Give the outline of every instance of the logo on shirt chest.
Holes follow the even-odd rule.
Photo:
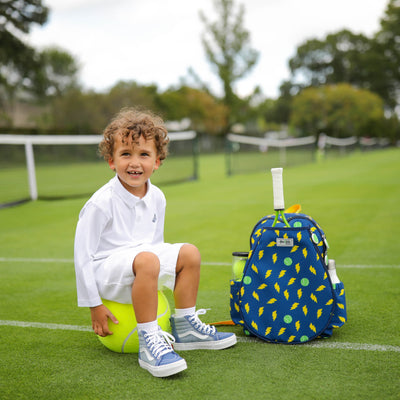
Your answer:
[[[152,221],[154,224],[157,220],[157,215],[154,213]]]

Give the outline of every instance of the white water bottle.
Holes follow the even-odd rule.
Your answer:
[[[336,267],[335,260],[330,259],[328,263],[328,270],[329,274],[332,284],[336,285],[336,284],[340,283],[340,281],[337,275],[336,271]]]

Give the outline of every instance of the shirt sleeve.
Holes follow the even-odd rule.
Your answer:
[[[96,252],[99,242],[101,234],[107,222],[107,217],[102,211],[92,204],[88,203],[82,210],[80,214],[75,236],[74,252],[74,256],[77,290],[78,306],[83,307],[93,307],[102,304],[101,298],[98,291],[94,273],[93,261],[93,257]]]

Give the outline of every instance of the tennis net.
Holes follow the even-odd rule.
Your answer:
[[[114,173],[98,154],[98,143],[102,140],[102,135],[23,135],[1,134],[0,139],[0,206],[10,205],[29,200],[44,199],[54,199],[89,196],[110,179]],[[170,132],[169,156],[152,177],[152,182],[161,186],[165,184],[197,179],[198,175],[198,165],[197,136],[196,131]]]

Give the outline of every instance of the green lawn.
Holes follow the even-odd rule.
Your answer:
[[[228,350],[182,352],[189,368],[179,375],[165,379],[156,379],[138,366],[136,354],[115,354],[106,349],[90,330],[89,310],[76,307],[75,275],[72,261],[74,232],[78,214],[86,199],[82,198],[54,201],[37,201],[0,211],[0,399],[235,399],[399,399],[400,387],[400,259],[397,252],[400,224],[400,149],[391,149],[368,153],[356,153],[338,160],[332,159],[284,169],[285,205],[300,203],[303,211],[314,217],[325,230],[330,245],[329,257],[336,259],[338,274],[345,284],[348,313],[348,322],[328,339],[297,346],[276,345],[248,339],[239,327],[222,327],[221,330],[233,330],[238,336],[239,344]],[[229,319],[229,288],[231,252],[248,250],[251,230],[259,219],[273,210],[272,181],[269,171],[225,177],[223,155],[200,156],[200,180],[182,184],[161,186],[167,196],[166,241],[187,241],[199,246],[203,262],[198,307],[212,309],[202,318],[208,322]],[[23,326],[22,322],[44,324]]]
[[[114,172],[110,170],[107,163],[103,160],[92,162],[73,161],[69,160],[68,162],[48,163],[37,163],[35,170],[36,181],[39,198],[47,200],[52,199],[61,199],[77,197],[87,197],[114,176]],[[24,199],[30,199],[28,177],[28,173],[25,166],[20,166],[17,168],[4,168],[4,165],[0,170],[0,181],[2,189],[0,193],[0,205]],[[196,173],[194,167],[195,159],[191,156],[174,156],[153,175],[152,180],[155,184],[175,183],[192,179]]]

